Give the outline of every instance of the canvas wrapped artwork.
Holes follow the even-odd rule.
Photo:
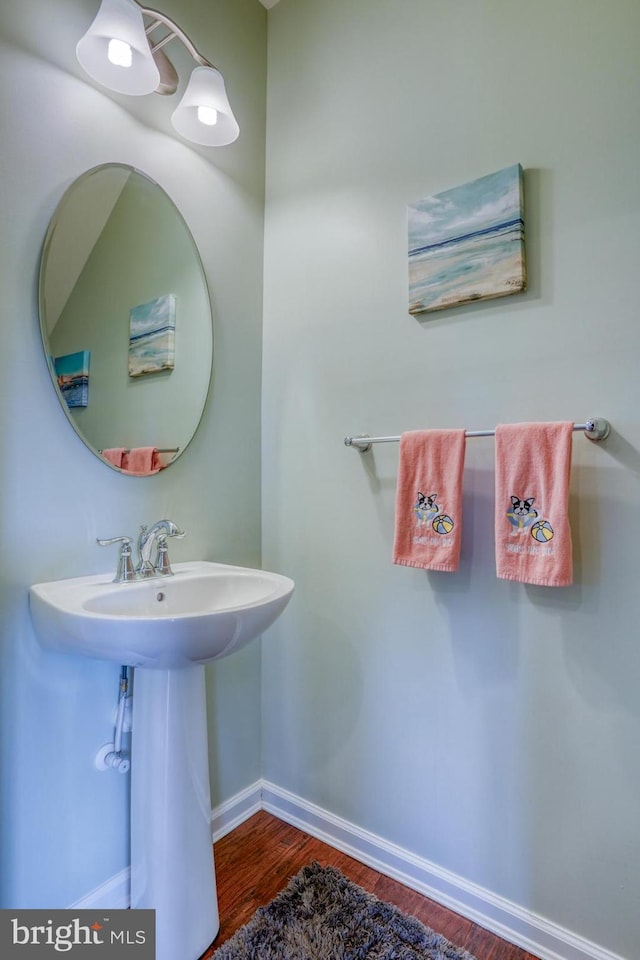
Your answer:
[[[516,164],[455,188],[443,192],[409,206],[408,215],[409,265],[409,313],[414,314],[439,310],[475,301],[501,297],[524,291],[526,287],[522,166]]]

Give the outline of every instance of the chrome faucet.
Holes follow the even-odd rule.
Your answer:
[[[158,576],[171,576],[172,572],[168,558],[167,539],[171,538],[182,539],[185,535],[172,520],[163,519],[154,523],[151,527],[141,526],[138,541],[138,563],[135,569],[136,577],[140,579]],[[153,563],[151,561],[151,554],[154,544],[157,544],[157,553]]]
[[[136,581],[156,577],[173,576],[170,564],[167,545],[167,538],[182,539],[185,535],[172,520],[163,519],[155,523],[150,527],[141,526],[138,541],[138,562],[134,569],[131,557],[131,537],[118,537],[106,539],[97,539],[97,543],[102,546],[107,546],[117,542],[121,543],[117,569],[114,582],[119,583]],[[152,564],[151,555],[155,543],[157,547],[157,552]]]

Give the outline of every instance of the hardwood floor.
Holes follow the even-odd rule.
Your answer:
[[[533,955],[499,938],[470,921],[450,911],[424,896],[383,875],[263,811],[253,816],[214,845],[221,928],[215,943],[203,956],[202,960],[211,958],[214,951],[241,926],[248,922],[257,908],[268,903],[302,867],[314,860],[323,865],[332,865],[350,879],[382,900],[393,903],[404,912],[412,915],[456,944],[470,952],[478,960],[538,960]]]

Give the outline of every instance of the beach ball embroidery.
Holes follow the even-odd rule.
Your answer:
[[[432,521],[432,528],[434,532],[441,535],[445,535],[450,533],[454,527],[454,522],[451,517],[445,514],[440,514]]]
[[[538,542],[546,543],[552,539],[554,535],[553,529],[548,520],[538,520],[533,525],[531,529],[531,536]]]

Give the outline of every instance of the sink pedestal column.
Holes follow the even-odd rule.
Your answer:
[[[179,669],[163,670],[136,668],[134,678],[131,784],[131,907],[156,910],[156,960],[197,960],[215,938],[219,926],[210,820],[211,810],[208,761],[204,666],[194,665]]]

